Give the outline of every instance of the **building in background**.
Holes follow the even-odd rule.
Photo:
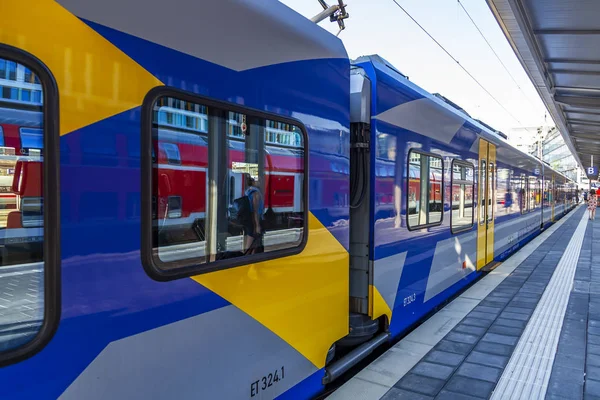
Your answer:
[[[43,101],[42,94],[42,86],[37,76],[30,70],[24,66],[11,61],[0,59],[0,102],[5,102],[24,107],[31,106],[41,106]]]
[[[580,183],[580,169],[576,160],[567,146],[562,136],[556,127],[551,127],[548,131],[542,143],[542,160],[546,162],[554,169],[564,174],[569,178],[579,183]]]
[[[507,134],[509,143],[518,149],[525,153],[530,154],[531,147],[536,140],[536,133],[539,127],[529,127],[527,128],[514,128],[509,131],[508,136]]]
[[[557,128],[553,126],[545,126],[543,127],[515,128],[510,131],[508,137],[511,144],[522,151],[542,160],[548,164],[554,169],[564,174],[578,183],[580,187],[588,184],[584,171],[582,171]],[[581,179],[585,177],[585,182]]]

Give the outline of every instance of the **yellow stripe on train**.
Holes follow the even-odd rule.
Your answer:
[[[60,96],[60,135],[65,134],[141,105],[144,97],[151,88],[164,84],[146,70],[75,16],[52,0],[38,0],[33,3],[26,1],[0,1],[0,14],[3,18],[0,42],[20,48],[39,58],[52,72],[57,82]]]
[[[305,249],[298,255],[268,261],[214,272],[193,277],[194,280],[222,297],[254,318],[280,337],[308,359],[319,369],[325,366],[327,352],[332,344],[348,333],[349,284],[348,271],[349,256],[346,250],[312,213],[309,213],[309,235]]]

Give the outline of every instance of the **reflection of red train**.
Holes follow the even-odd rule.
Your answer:
[[[12,187],[12,192],[16,195],[17,201],[17,209],[8,213],[7,226],[8,229],[24,228],[43,227],[43,208],[42,185],[43,180],[42,173],[42,165],[41,161],[35,161],[19,160],[16,164]]]
[[[420,171],[418,167],[411,164],[409,168],[408,202],[408,213],[411,214],[418,212],[416,210],[420,207],[421,193]],[[441,169],[430,168],[430,178],[429,207],[429,211],[443,211],[442,175]]]
[[[43,219],[41,215],[42,199],[41,159],[43,145],[42,112],[15,108],[0,108],[0,210],[15,210],[8,213],[6,224],[6,228],[41,227]]]
[[[207,175],[208,167],[208,140],[206,134],[197,131],[191,132],[174,128],[164,129],[160,128],[156,142],[154,164],[157,169],[154,186],[158,192],[158,204],[155,204],[159,229],[162,239],[170,243],[181,243],[198,239],[193,230],[194,223],[200,224],[203,229],[206,216],[207,196],[209,192]],[[285,225],[277,228],[292,228],[290,221],[302,221],[302,212],[304,208],[302,202],[303,172],[304,166],[303,149],[289,146],[266,144],[264,183],[259,182],[264,197],[265,209],[272,211],[270,222],[277,225],[285,222]],[[229,136],[228,175],[226,190],[229,203],[243,194],[246,189],[243,174],[257,167],[245,162],[245,141]]]

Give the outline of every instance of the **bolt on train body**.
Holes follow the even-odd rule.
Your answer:
[[[545,164],[511,147],[501,133],[474,119],[444,97],[425,92],[378,55],[349,60],[341,41],[277,1],[239,0],[148,2],[137,1],[41,0],[32,8],[25,2],[2,2],[0,29],[0,271],[0,380],[5,398],[16,399],[192,399],[293,399],[313,397],[376,347],[404,333],[497,262],[501,261],[575,206],[575,183]],[[244,253],[243,231],[230,221],[230,204],[246,192],[247,175],[255,179],[264,199],[264,253]]]

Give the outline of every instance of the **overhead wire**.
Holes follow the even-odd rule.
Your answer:
[[[501,58],[496,52],[493,47],[488,40],[472,17],[463,4],[461,0],[457,0],[458,3],[468,17],[471,22],[477,30],[488,46],[500,63],[517,87],[522,93],[524,97],[530,104],[533,108],[537,108],[536,107],[531,100],[523,90],[512,74],[504,63]]]
[[[516,117],[486,88],[481,84],[469,70],[465,67],[439,42],[406,10],[403,6],[399,4],[397,0],[392,0],[419,28],[442,49],[452,60],[456,62],[461,69],[483,90],[512,118],[528,132],[530,130]]]

